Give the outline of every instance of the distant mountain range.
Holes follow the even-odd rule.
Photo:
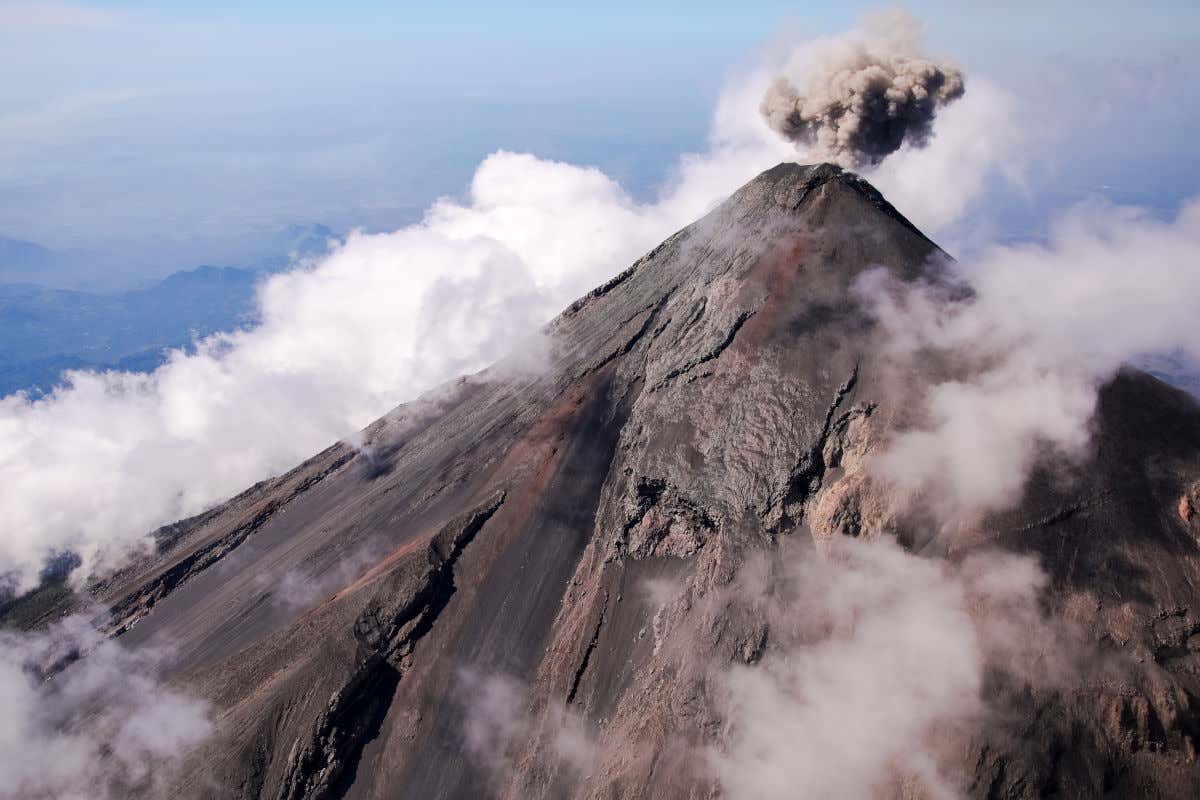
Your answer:
[[[85,251],[54,251],[32,242],[0,236],[0,398],[22,389],[36,396],[49,391],[60,379],[63,371],[78,369],[112,369],[147,372],[162,364],[169,349],[187,346],[196,338],[255,324],[254,292],[258,282],[267,274],[287,269],[294,257],[323,253],[336,234],[324,225],[293,225],[280,229],[268,243],[275,253],[257,254],[250,267],[203,267],[175,273],[147,287],[111,294],[47,287],[49,271],[68,269],[73,260],[87,258]],[[1200,398],[1200,372],[1177,356],[1166,354],[1140,359],[1136,366]]]
[[[20,239],[0,236],[0,283],[30,283],[42,285],[64,286],[79,282],[88,266],[95,258],[94,254],[78,249],[55,251],[37,243]]]
[[[279,253],[262,257],[253,266],[240,268],[205,266],[177,273],[147,287],[111,294],[53,288],[34,282],[0,282],[0,397],[22,389],[36,395],[49,391],[59,381],[64,370],[89,368],[150,371],[163,362],[167,350],[187,346],[196,338],[255,324],[255,286],[268,274],[288,268],[294,257],[323,253],[333,233],[323,226],[294,226],[281,231]],[[36,244],[0,238],[0,276],[38,275],[37,270],[63,256]]]

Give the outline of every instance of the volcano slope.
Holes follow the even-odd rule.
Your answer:
[[[174,654],[169,678],[213,703],[218,732],[181,768],[180,795],[229,798],[708,797],[721,791],[705,764],[705,747],[721,745],[723,722],[709,671],[733,664],[756,664],[774,646],[769,626],[726,588],[750,554],[777,552],[785,543],[893,536],[924,557],[954,560],[984,546],[1035,556],[1050,579],[1040,601],[1048,617],[1070,622],[1078,640],[1114,666],[1070,684],[1042,687],[994,676],[988,692],[1004,713],[964,733],[940,766],[968,796],[1200,796],[1200,559],[1200,408],[1184,394],[1140,372],[1124,372],[1102,390],[1090,462],[1067,470],[1045,463],[1032,477],[1019,506],[944,535],[922,535],[918,521],[890,512],[888,498],[867,476],[867,460],[906,419],[906,401],[881,361],[874,328],[850,287],[863,270],[883,266],[902,282],[935,275],[946,257],[863,180],[835,167],[784,164],[763,173],[700,221],[669,238],[623,273],[570,306],[546,330],[551,363],[535,372],[504,363],[396,410],[367,428],[356,448],[342,443],[202,516],[164,529],[156,555],[93,588],[113,612],[112,631],[131,647],[167,642]],[[920,782],[898,777],[882,794],[923,797]],[[589,764],[571,756],[571,735],[594,742]],[[518,688],[508,700],[488,681],[496,675]]]

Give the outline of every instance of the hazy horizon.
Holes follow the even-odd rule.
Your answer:
[[[532,3],[504,14],[474,2],[436,9],[357,2],[332,13],[314,4],[209,5],[125,3],[0,3],[0,68],[12,78],[0,88],[0,237],[29,241],[50,249],[86,251],[100,272],[93,283],[124,286],[203,264],[246,266],[271,248],[271,238],[288,225],[324,224],[339,232],[392,230],[417,220],[437,196],[462,197],[477,164],[490,152],[509,150],[601,169],[641,202],[670,181],[678,154],[704,150],[714,102],[728,81],[791,34],[822,35],[850,26],[861,9],[772,2],[732,10],[713,4],[642,6],[619,2],[585,14]],[[1023,111],[1034,118],[1050,102],[1067,126],[1087,124],[1091,135],[1083,148],[1060,131],[1038,130],[1039,147],[1019,192],[1002,186],[981,203],[998,238],[1039,236],[1052,213],[1090,197],[1143,206],[1167,218],[1200,182],[1200,146],[1189,133],[1200,121],[1193,93],[1200,11],[1180,2],[1130,8],[1114,4],[1024,4],[1002,11],[970,9],[951,3],[915,3],[931,50],[951,55],[970,73],[1030,99]]]

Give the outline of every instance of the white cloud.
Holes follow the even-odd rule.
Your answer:
[[[993,247],[955,268],[955,275],[974,291],[970,298],[957,298],[934,286],[898,286],[877,273],[860,285],[885,329],[890,358],[903,367],[934,354],[960,365],[958,377],[934,385],[927,394],[925,417],[917,427],[898,436],[874,464],[878,473],[906,492],[921,492],[949,516],[1002,507],[1019,499],[1029,470],[1041,449],[1048,445],[1067,455],[1081,455],[1088,445],[1097,389],[1122,365],[1151,352],[1175,352],[1200,364],[1200,320],[1194,301],[1200,294],[1200,200],[1188,203],[1171,222],[1158,221],[1138,209],[1093,205],[1075,208],[1055,225],[1048,243]]]
[[[1,493],[7,508],[0,562],[15,568],[28,586],[46,554],[65,548],[80,550],[87,570],[115,564],[155,526],[199,510],[349,434],[400,402],[463,372],[476,371],[528,337],[561,307],[640,255],[682,222],[665,204],[639,206],[600,171],[500,151],[484,161],[473,179],[468,202],[438,201],[419,224],[386,235],[353,234],[317,266],[273,277],[260,291],[261,325],[251,331],[218,335],[200,343],[194,355],[178,352],[152,375],[71,373],[71,384],[36,402],[18,395],[0,400]],[[696,190],[686,176],[670,203]]]
[[[999,178],[1018,186],[1023,181],[1026,164],[1023,153],[1030,141],[1015,124],[1017,101],[1013,95],[982,79],[971,79],[964,97],[940,112],[936,124],[936,143],[922,149],[907,145],[894,157],[884,161],[869,177],[891,202],[917,226],[931,235],[963,219],[973,202],[983,196],[988,179]]]
[[[470,669],[463,669],[457,674],[459,696],[464,715],[463,732],[467,752],[496,776],[508,776],[515,766],[513,756],[537,742],[553,760],[570,768],[578,774],[585,775],[593,768],[599,753],[599,746],[585,719],[575,711],[554,701],[535,709],[532,695],[521,681],[504,674],[482,674]]]
[[[206,705],[164,685],[157,679],[152,651],[130,652],[103,637],[83,616],[70,617],[37,634],[0,633],[0,700],[5,710],[0,732],[0,798],[54,798],[61,800],[124,798],[134,787],[144,790],[164,786],[166,768],[187,749],[201,741],[212,730]]]
[[[761,663],[735,667],[721,675],[718,707],[727,725],[718,745],[709,751],[709,761],[725,796],[766,799],[799,797],[824,798],[893,796],[902,785],[919,797],[946,798],[959,796],[958,776],[943,771],[942,759],[966,731],[986,720],[987,710],[981,691],[987,666],[1000,666],[1021,672],[1057,643],[1036,607],[1046,577],[1031,560],[1002,554],[980,554],[959,565],[912,555],[889,538],[869,541],[841,537],[828,541],[823,552],[786,543],[769,566],[752,562],[740,572],[731,591],[769,627],[770,645]]]

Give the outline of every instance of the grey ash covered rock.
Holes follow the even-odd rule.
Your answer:
[[[1191,398],[1142,373],[1125,372],[1102,392],[1093,459],[1070,480],[1035,474],[1022,504],[949,541],[911,538],[865,470],[866,460],[907,413],[872,345],[873,328],[849,287],[863,270],[883,266],[903,281],[934,275],[945,256],[863,180],[836,167],[781,164],[754,179],[706,217],[673,235],[626,271],[575,303],[547,327],[553,364],[537,377],[498,366],[396,410],[365,430],[362,452],[341,445],[180,528],[163,553],[102,587],[131,647],[163,638],[178,644],[173,680],[213,702],[219,731],[184,767],[178,796],[247,798],[710,797],[717,790],[695,752],[720,737],[722,723],[709,686],[689,658],[754,665],[773,647],[769,629],[736,600],[714,615],[711,603],[751,554],[794,540],[893,535],[928,555],[956,558],[983,544],[1036,555],[1050,576],[1046,612],[1067,616],[1110,652],[1141,654],[1140,671],[1074,688],[995,687],[1008,716],[955,750],[953,770],[970,796],[1200,796],[1200,496],[1200,410]],[[527,713],[566,709],[603,746],[596,762],[565,759],[527,725],[497,764],[480,756],[468,735],[463,669],[511,676],[528,686]],[[668,582],[685,588],[685,599],[667,605],[645,588]],[[298,575],[317,592],[297,599],[279,591]],[[671,645],[682,630],[700,644],[686,649]]]

